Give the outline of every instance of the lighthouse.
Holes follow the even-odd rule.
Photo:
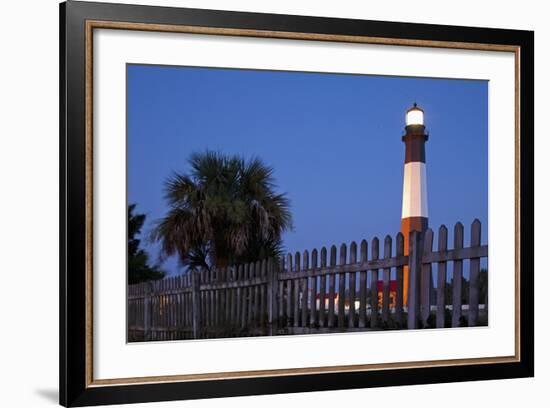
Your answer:
[[[428,139],[424,123],[424,111],[415,104],[406,113],[406,118],[405,135],[402,136],[402,140],[405,144],[405,151],[402,206],[401,231],[404,237],[404,247],[405,255],[408,255],[409,243],[409,232],[414,231],[425,232],[428,227],[428,212],[425,144]],[[405,267],[403,279],[404,299],[404,304],[407,304],[408,284],[408,268]]]

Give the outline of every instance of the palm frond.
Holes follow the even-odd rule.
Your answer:
[[[292,228],[292,216],[290,210],[290,202],[285,194],[277,194],[272,168],[266,165],[258,158],[246,160],[239,156],[229,156],[208,150],[201,153],[195,153],[190,156],[188,161],[191,171],[187,174],[175,173],[165,181],[165,198],[170,208],[165,217],[158,222],[150,238],[161,243],[161,253],[165,256],[178,255],[180,262],[190,268],[205,267],[209,265],[228,265],[237,261],[252,262],[271,256],[281,255],[282,247],[281,237],[283,232]]]

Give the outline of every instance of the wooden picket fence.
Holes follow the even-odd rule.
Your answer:
[[[488,257],[488,245],[481,245],[481,223],[476,219],[471,226],[470,245],[464,248],[464,229],[461,223],[455,224],[453,249],[448,248],[448,232],[445,226],[439,227],[437,249],[433,249],[434,234],[430,228],[424,233],[412,232],[409,238],[408,256],[405,252],[403,234],[397,234],[393,252],[391,236],[385,236],[382,252],[378,238],[374,238],[369,246],[365,239],[358,245],[354,242],[348,247],[343,243],[337,251],[336,246],[289,255],[284,259],[270,259],[259,262],[209,270],[195,271],[179,276],[128,286],[128,341],[141,341],[334,332],[391,329],[413,329],[487,325],[487,298],[480,299],[480,259]],[[462,302],[464,269],[464,262],[469,262],[468,301]],[[403,304],[403,284],[404,268],[409,270],[408,306]],[[447,270],[448,262],[452,264],[452,281]],[[436,266],[436,288],[433,279],[432,266]],[[452,296],[446,296],[448,285],[452,285]],[[395,292],[390,293],[390,281],[394,281]]]

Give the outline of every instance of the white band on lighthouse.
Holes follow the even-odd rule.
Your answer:
[[[425,163],[421,162],[410,162],[405,164],[404,169],[403,197],[402,210],[402,219],[413,217],[424,217],[428,218],[426,171]]]

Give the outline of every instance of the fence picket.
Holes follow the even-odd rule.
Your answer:
[[[315,327],[319,321],[317,311],[316,299],[317,295],[317,287],[318,287],[317,283],[319,278],[315,275],[311,280],[310,311],[310,327]],[[315,274],[317,270],[318,254],[317,249],[313,249],[311,255],[311,267]]]
[[[243,322],[242,315],[243,307],[243,303],[242,298],[244,289],[239,286],[236,290],[236,309],[235,313],[236,325],[242,327]],[[244,265],[242,264],[236,268],[237,280],[238,282],[242,282],[244,279]]]
[[[201,276],[199,271],[194,271],[192,275],[192,285],[193,303],[192,307],[193,313],[193,334],[194,338],[199,338],[201,329],[200,324],[201,326],[200,289],[200,278]]]
[[[403,311],[404,289],[404,285],[403,266],[396,266],[396,289],[395,312],[395,320],[400,328],[403,323]],[[404,238],[401,232],[396,235],[396,257],[400,257],[404,255]]]
[[[359,315],[359,327],[363,329],[366,325],[366,313],[367,305],[366,307],[367,299],[367,280],[366,276],[367,272],[366,270],[360,270],[360,282]],[[360,261],[362,265],[368,261],[368,244],[366,240],[362,240],[361,245],[361,252]]]
[[[211,292],[208,290],[206,290],[202,293],[204,293],[204,307],[205,305],[204,312],[204,327],[207,329],[211,327],[210,314],[210,296]],[[209,275],[208,272],[206,276],[208,280]]]
[[[431,263],[423,263],[421,272],[420,285],[421,294],[420,295],[420,311],[423,328],[427,326],[431,307],[431,294],[432,270]],[[432,229],[428,229],[425,233],[424,238],[423,257],[432,252],[433,244],[433,233]]]
[[[293,322],[293,292],[292,288],[293,286],[293,282],[291,278],[286,281],[287,288],[286,286],[287,294],[287,316],[288,326],[291,326]],[[287,272],[292,272],[293,266],[293,262],[292,255],[289,253],[287,256]]]
[[[446,288],[447,262],[439,262],[437,268],[437,300],[436,323],[436,328],[441,328],[445,327],[445,316],[446,300],[445,296]],[[441,225],[438,234],[438,252],[447,251],[447,237],[448,233],[447,228],[443,225]]]
[[[153,283],[148,283],[145,289],[144,314],[144,337],[145,341],[151,340],[151,331],[153,324],[153,302],[152,298],[153,288]]]
[[[247,328],[253,328],[257,321],[256,296],[256,291],[257,285],[253,284],[254,279],[259,275],[260,271],[260,264],[257,262],[250,263],[249,276],[249,282],[247,285],[249,289],[249,297],[247,307],[248,305],[248,312],[249,316],[247,320]]]
[[[349,273],[349,304],[348,323],[348,327],[352,328],[357,326],[356,325],[355,301],[356,297],[356,280],[357,278],[355,270]],[[350,259],[349,263],[354,266],[357,262],[357,245],[354,240],[350,245]]]
[[[377,268],[371,269],[370,296],[371,315],[370,322],[370,328],[378,328],[378,304],[379,300],[378,289],[378,275],[379,271]],[[376,237],[372,240],[371,249],[371,260],[379,260],[379,241]]]
[[[279,280],[279,272],[284,272],[285,268],[285,256],[281,256],[279,262],[273,261],[272,268],[276,269],[271,273],[276,276],[272,279],[276,279],[278,282],[278,287],[276,292],[274,295],[276,299],[278,296],[278,306],[277,310],[278,314],[278,322],[282,324],[285,313],[285,280]]]
[[[469,293],[468,326],[475,326],[478,324],[479,308],[479,282],[480,262],[480,258],[472,258],[470,261],[470,276]],[[471,225],[471,232],[470,247],[479,247],[481,240],[481,222],[476,218]]]
[[[390,276],[391,268],[383,268],[383,283],[382,306],[382,318],[383,322],[387,323],[389,319],[390,309]],[[391,258],[392,246],[392,241],[391,236],[387,235],[384,241],[384,258],[387,259]]]
[[[325,301],[326,303],[326,275],[322,275],[320,278],[319,301],[319,323],[320,327],[324,327],[327,325],[326,312]],[[320,265],[322,269],[327,268],[327,251],[325,247],[322,247],[320,255]]]
[[[279,293],[282,299],[282,292],[279,292],[278,271],[278,263],[273,258],[267,262],[267,274],[267,309],[268,319],[267,323],[268,327],[268,334],[273,335],[277,333],[279,322],[279,316],[277,308],[281,305],[277,298]]]
[[[253,287],[254,291],[253,304],[253,324],[259,327],[260,319],[260,285],[256,283]],[[262,272],[261,265],[261,261],[257,261],[255,267],[255,273],[254,278],[260,278]]]
[[[331,328],[334,326],[335,298],[335,274],[331,273],[329,276],[329,288],[328,311],[328,327]],[[330,267],[333,268],[336,264],[336,246],[332,245],[330,251]]]
[[[339,273],[338,276],[338,327],[343,329],[345,322],[345,287],[346,273]],[[340,247],[340,254],[339,265],[341,266],[346,265],[347,251],[347,246],[343,243]]]
[[[293,312],[294,322],[294,327],[299,327],[300,323],[300,280],[294,277],[294,308]],[[300,259],[301,257],[299,252],[295,252],[295,265],[294,272],[300,272]]]
[[[176,294],[172,293],[170,297],[171,306],[170,309],[170,313],[171,317],[170,321],[171,333],[171,339],[175,339],[175,330],[174,330],[176,326]],[[176,286],[176,277],[172,277],[171,280],[171,290],[175,292]]]
[[[245,327],[251,327],[254,315],[253,305],[254,297],[254,286],[247,286],[247,314],[246,323]],[[249,264],[248,277],[249,280],[253,279],[256,274],[256,266],[253,262]]]
[[[228,323],[231,328],[237,326],[237,322],[235,317],[236,315],[236,289],[232,287],[228,292]],[[235,280],[236,276],[234,268],[228,266],[227,271],[227,281],[233,283]]]
[[[452,312],[452,327],[458,327],[460,324],[460,320],[462,312],[462,287],[463,265],[462,260],[455,260],[453,263],[453,276],[452,291],[453,295],[452,304],[453,305]],[[459,222],[455,224],[454,233],[454,248],[455,250],[463,248],[463,225]]]
[[[240,290],[240,294],[237,299],[239,311],[238,318],[234,323],[235,327],[245,328],[247,323],[247,311],[248,313],[247,304],[248,288],[243,286]],[[250,264],[246,263],[242,265],[240,273],[240,281],[244,281],[248,279]]]
[[[259,297],[259,314],[258,323],[260,327],[264,327],[267,320],[266,311],[267,307],[266,302],[267,304],[267,285],[262,283],[262,284],[258,285]],[[267,260],[265,259],[261,261],[260,271],[261,270],[260,276],[263,280],[268,278],[267,273]]]
[[[412,230],[409,236],[409,261],[408,265],[409,273],[408,302],[408,318],[407,325],[408,329],[414,329],[418,328],[418,323],[420,315],[419,311],[420,305],[420,280],[422,260],[422,237],[420,232]]]
[[[231,288],[227,287],[224,291],[224,317],[225,325],[227,326],[231,325],[231,308],[232,292]],[[231,281],[230,276],[230,270],[227,266],[223,268],[224,278],[225,282],[228,283]]]
[[[462,315],[462,260],[457,260],[453,262],[453,308],[452,327],[458,327],[460,324],[460,318]],[[457,222],[455,226],[454,239],[454,250],[464,247],[464,228],[460,222]]]
[[[172,306],[172,339],[177,339],[178,331],[178,295],[179,297],[178,290],[178,284],[179,276],[173,276],[173,285]],[[213,322],[212,325],[213,327]]]
[[[308,326],[308,289],[309,291],[308,284],[309,278],[307,277],[302,279],[301,302],[301,326],[304,327]],[[309,253],[306,249],[303,253],[302,266],[303,270],[309,270]]]

